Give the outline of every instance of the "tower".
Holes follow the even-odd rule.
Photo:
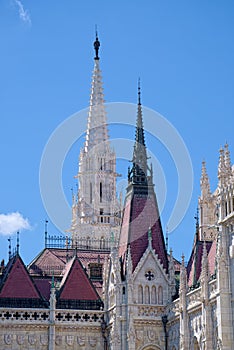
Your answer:
[[[95,54],[94,61],[94,67],[92,79],[90,101],[86,134],[84,146],[80,151],[79,164],[79,168],[77,176],[79,185],[77,198],[73,197],[72,220],[71,229],[73,244],[81,244],[90,247],[94,244],[98,245],[102,248],[106,247],[111,237],[118,238],[120,221],[120,217],[118,201],[116,195],[116,177],[118,176],[116,172],[116,156],[114,150],[111,149],[107,126],[107,120],[104,102],[103,87],[100,66],[99,48],[100,43],[96,32],[96,39],[94,43]]]
[[[138,95],[137,116],[134,147],[133,151],[132,166],[128,173],[128,183],[118,248],[112,251],[105,277],[105,301],[108,326],[110,330],[110,339],[111,349],[115,350],[119,349],[126,350],[141,349],[145,343],[151,348],[164,347],[165,338],[161,336],[164,332],[162,317],[166,312],[166,306],[171,298],[171,291],[175,281],[169,276],[168,261],[157,202],[153,184],[152,169],[147,163],[147,154],[142,116],[141,92],[138,85]]]
[[[215,226],[217,223],[217,209],[216,196],[211,193],[210,188],[210,184],[209,179],[206,168],[206,163],[204,160],[202,163],[202,172],[200,181],[201,193],[199,200],[200,223],[199,228],[199,240],[212,241],[216,238],[216,230]]]

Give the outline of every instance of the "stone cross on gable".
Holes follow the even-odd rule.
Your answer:
[[[154,279],[154,274],[149,270],[145,275],[145,277],[148,278],[146,279],[150,281]]]

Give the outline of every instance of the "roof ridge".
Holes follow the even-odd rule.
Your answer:
[[[100,298],[94,286],[80,260],[76,255],[73,259],[67,263],[68,271],[64,275],[60,287],[61,285],[58,295],[58,299],[62,300],[67,299],[82,300],[99,300]],[[79,288],[73,288],[69,289],[69,283],[73,284],[73,286],[79,284]],[[78,264],[78,268],[76,272],[74,269],[75,264]],[[86,297],[89,296],[89,298]]]

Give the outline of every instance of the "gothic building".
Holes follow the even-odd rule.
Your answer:
[[[123,211],[116,195],[116,157],[109,140],[100,67],[99,50],[100,43],[97,37],[94,45],[95,53],[89,112],[85,143],[80,153],[78,175],[78,193],[73,198],[70,236],[54,237],[45,232],[45,247],[27,267],[19,255],[19,245],[6,264],[2,261],[0,268],[0,349],[8,350],[80,350],[84,349],[105,350],[180,350],[214,349],[234,350],[234,331],[233,327],[234,313],[234,241],[233,237],[234,219],[234,167],[231,167],[230,155],[227,144],[220,152],[217,188],[212,194],[204,161],[202,165],[201,192],[198,205],[199,211],[192,250],[188,263],[178,262],[166,248],[153,181],[152,168],[148,161],[143,122],[140,85],[138,89],[138,102],[136,110],[136,132],[131,167],[128,172],[128,182]]]

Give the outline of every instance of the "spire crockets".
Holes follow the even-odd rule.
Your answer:
[[[131,172],[129,174],[129,182],[131,181],[134,183],[143,184],[147,184],[147,168],[148,170],[147,161],[147,157],[145,141],[144,130],[142,116],[141,93],[140,83],[140,79],[139,78],[138,85],[138,97],[137,118],[135,136],[135,140],[133,156],[133,161],[132,159],[133,164]]]
[[[96,33],[96,39],[94,43],[95,54],[94,63],[95,61],[94,68],[92,79],[91,89],[90,104],[88,117],[88,121],[85,144],[84,153],[90,151],[94,146],[98,146],[101,142],[103,147],[105,144],[108,140],[108,133],[107,128],[106,113],[104,103],[103,86],[101,72],[99,64],[99,55],[98,57],[99,51],[100,43],[98,39],[97,32]]]
[[[119,212],[120,208],[116,196],[116,156],[114,150],[111,149],[107,128],[107,120],[104,101],[100,64],[99,51],[100,43],[96,32],[96,39],[94,43],[95,54],[94,61],[94,69],[92,79],[90,102],[87,127],[84,148],[80,151],[78,179],[79,186],[77,196],[77,200],[73,201],[72,214],[72,221],[70,230],[72,234],[72,238],[79,244],[79,239],[89,242],[92,237],[93,241],[98,240],[102,242],[110,239],[110,232],[113,232],[114,238],[118,239],[120,221]]]

